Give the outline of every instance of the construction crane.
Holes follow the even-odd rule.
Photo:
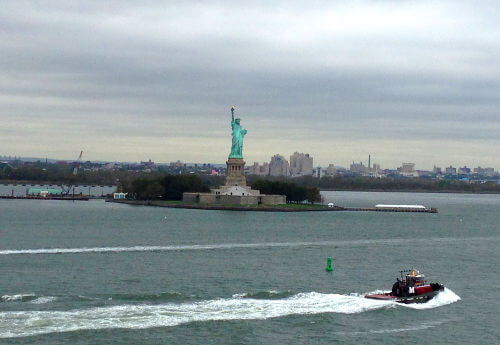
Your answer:
[[[77,174],[80,163],[81,157],[82,159],[83,150],[82,150],[79,155],[78,159],[76,161],[75,168],[74,166],[73,172],[73,176],[76,176]]]
[[[82,149],[75,163],[75,166],[72,173],[72,177],[76,176],[79,168],[81,159],[83,154],[83,150]],[[68,186],[65,189],[63,185],[62,187],[63,191],[63,194],[68,195],[73,187],[73,195],[74,193],[74,189],[73,184],[71,180],[74,180],[72,179],[74,178],[70,179]]]

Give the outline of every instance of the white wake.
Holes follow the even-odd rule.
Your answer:
[[[28,299],[31,299],[35,297],[35,294],[31,293],[27,294],[21,294],[7,295],[3,295],[0,297],[0,301],[7,302],[16,301],[20,301]]]
[[[77,254],[81,253],[134,252],[176,251],[215,250],[240,249],[247,248],[252,249],[270,248],[281,247],[285,248],[302,247],[320,247],[336,245],[343,246],[353,246],[375,244],[396,244],[422,242],[427,243],[430,239],[434,242],[441,242],[474,241],[472,240],[485,241],[490,240],[490,238],[484,237],[476,238],[447,238],[403,239],[399,238],[387,239],[365,239],[342,241],[293,242],[277,242],[255,243],[230,243],[208,244],[177,245],[157,246],[138,246],[94,247],[70,248],[45,248],[23,249],[0,249],[0,255],[53,254]]]
[[[57,332],[65,332],[81,330],[121,328],[132,329],[173,326],[191,322],[223,320],[236,320],[265,319],[293,315],[302,315],[324,313],[342,313],[346,314],[357,313],[384,308],[395,308],[401,304],[390,301],[379,301],[358,296],[351,296],[335,294],[325,294],[314,292],[300,293],[285,299],[250,299],[237,297],[176,304],[172,303],[159,305],[124,305],[74,310],[70,311],[12,311],[0,313],[0,338],[21,337]],[[446,297],[438,298],[431,308],[451,303],[451,294],[457,297],[451,290],[447,289],[440,294],[444,293]]]
[[[406,307],[414,309],[430,309],[449,304],[450,304],[458,301],[462,299],[451,290],[445,287],[443,291],[441,291],[433,298],[426,303],[404,304],[402,304]]]

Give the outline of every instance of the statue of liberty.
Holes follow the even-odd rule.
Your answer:
[[[243,139],[248,130],[242,128],[240,124],[240,118],[234,119],[234,110],[235,110],[234,106],[231,108],[232,118],[231,124],[232,132],[232,143],[231,152],[228,158],[243,158],[242,153]]]

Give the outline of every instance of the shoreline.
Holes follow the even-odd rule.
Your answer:
[[[0,196],[0,199],[7,200],[54,200],[75,201],[88,201],[91,199],[105,199],[103,198],[91,198],[87,196],[79,196],[81,195],[75,196],[47,196],[45,197],[32,195],[34,196]]]
[[[335,211],[340,211],[345,209],[337,206],[335,207],[328,207],[324,205],[293,205],[287,206],[288,204],[284,206],[260,206],[250,205],[246,206],[240,205],[224,205],[184,204],[179,202],[162,200],[124,200],[106,199],[106,202],[111,202],[125,204],[135,206],[148,206],[172,208],[194,209],[209,210],[247,211],[270,212],[302,212]]]
[[[398,193],[396,192],[405,193],[433,193],[440,194],[444,193],[457,194],[500,194],[500,190],[496,191],[478,191],[456,190],[430,190],[420,189],[416,190],[408,189],[359,189],[335,188],[333,189],[316,187],[321,191],[336,192],[334,191],[351,192],[379,192]],[[0,185],[46,185],[68,185],[68,182],[40,181],[16,180],[0,180]],[[76,183],[75,186],[95,185],[98,186],[113,186],[113,184],[101,183],[82,182],[80,183]]]
[[[500,191],[485,191],[477,192],[471,191],[449,190],[411,190],[397,189],[393,190],[387,189],[371,189],[363,190],[341,189],[320,189],[320,192],[376,192],[399,193],[397,192],[404,193],[420,193],[443,194],[500,194]]]
[[[331,207],[324,205],[314,205],[292,204],[272,206],[260,206],[250,205],[246,206],[236,205],[220,205],[198,204],[185,204],[173,201],[157,200],[124,200],[106,199],[106,202],[111,202],[125,204],[135,206],[149,206],[171,208],[193,209],[210,210],[241,211],[274,212],[332,212],[345,211],[350,212],[354,211],[365,212],[388,212],[411,213],[438,213],[437,208],[421,209],[397,208],[388,208],[384,209],[376,208],[348,207],[335,206]]]

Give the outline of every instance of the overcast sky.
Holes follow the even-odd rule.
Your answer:
[[[247,131],[243,153],[247,163],[268,161],[277,152],[288,158],[294,151],[311,153],[315,165],[349,165],[351,161],[367,161],[368,154],[384,168],[400,166],[402,162],[414,162],[419,169],[452,164],[500,168],[500,2],[496,1],[269,1],[23,1],[2,1],[0,11],[0,155],[13,155],[73,159],[84,149],[84,160],[137,161],[151,159],[158,162],[182,161],[224,163],[230,151],[230,108],[233,104]]]

